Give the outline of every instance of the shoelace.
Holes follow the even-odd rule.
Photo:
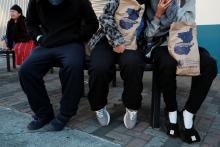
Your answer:
[[[129,112],[129,116],[131,120],[137,119],[136,118],[136,116],[137,112],[135,111],[131,112],[133,111],[127,111]]]
[[[101,118],[104,117],[104,110],[98,110],[100,111],[96,111],[97,117]]]

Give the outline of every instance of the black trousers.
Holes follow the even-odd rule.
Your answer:
[[[107,98],[109,90],[109,84],[113,78],[115,70],[115,63],[118,62],[120,69],[121,78],[123,79],[124,83],[124,90],[122,95],[122,99],[125,106],[129,109],[137,110],[141,107],[141,103],[142,99],[141,93],[143,89],[143,85],[142,81],[145,64],[144,61],[144,54],[137,50],[125,50],[125,52],[121,54],[118,54],[114,52],[112,47],[108,43],[107,39],[103,37],[94,49],[91,54],[91,64],[89,70],[89,84],[90,90],[88,96],[92,111],[96,111],[107,105]]]
[[[177,110],[176,91],[176,68],[177,64],[176,60],[172,57],[169,54],[167,46],[163,46],[156,48],[153,52],[153,57],[156,69],[158,73],[159,83],[159,85],[163,94],[164,99],[166,106],[167,111],[171,112]],[[206,97],[213,81],[217,74],[217,65],[216,60],[212,58],[208,52],[208,51],[203,48],[199,47],[200,59],[200,69],[201,75],[199,76],[192,77],[191,89],[188,100],[187,101],[184,108],[190,112],[195,114],[199,109]]]
[[[54,48],[48,48],[38,47],[34,49],[29,57],[23,64],[20,69],[19,74],[20,83],[27,97],[32,110],[39,118],[46,118],[53,113],[52,105],[51,104],[45,87],[43,78],[52,66],[61,66],[60,74],[60,78],[62,87],[62,98],[60,102],[60,113],[67,117],[71,117],[76,114],[78,108],[78,104],[82,95],[83,85],[83,66],[85,54],[84,48],[81,44],[75,43],[70,44]]]

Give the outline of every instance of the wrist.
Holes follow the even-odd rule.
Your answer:
[[[156,19],[160,20],[161,14],[160,13],[156,13],[155,16]]]

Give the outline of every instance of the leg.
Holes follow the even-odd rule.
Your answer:
[[[109,90],[109,84],[111,81],[113,77],[114,71],[114,64],[115,54],[112,49],[112,47],[108,44],[107,39],[102,39],[96,46],[93,50],[91,54],[91,61],[89,69],[89,87],[90,89],[88,97],[91,107],[92,110],[95,111],[99,110],[103,108],[107,105],[107,98]]]
[[[172,137],[174,137],[178,136],[177,114],[177,110],[176,91],[176,69],[177,63],[174,58],[170,56],[167,46],[162,46],[157,48],[153,51],[153,56],[155,68],[154,75],[155,77],[155,73],[158,81],[159,88],[162,92],[163,93],[164,101],[166,105],[166,110],[167,114],[166,116],[168,121],[167,126],[167,134]],[[160,106],[160,101],[156,100],[157,103],[153,103],[155,107],[158,107],[157,104]],[[159,120],[156,116],[157,120],[155,121],[159,122]],[[160,111],[161,110],[156,109],[156,111]],[[159,112],[156,114],[157,116]]]
[[[13,68],[16,69],[15,57],[15,53],[16,52],[12,51],[12,58],[13,64]]]
[[[124,123],[126,128],[131,129],[135,127],[137,120],[137,114],[138,110],[141,106],[142,99],[142,95],[141,94],[143,89],[143,85],[142,81],[145,65],[144,59],[144,55],[140,52],[136,50],[125,50],[125,52],[120,55],[119,59],[119,63],[121,72],[121,76],[124,82],[124,90],[122,95],[122,99],[124,104],[126,108],[126,112],[124,116]]]
[[[174,58],[171,57],[168,51],[167,46],[163,46],[155,49],[153,53],[154,64],[157,72],[158,72],[158,76],[159,86],[163,95],[166,106],[166,110],[169,112],[172,112],[177,110],[176,91],[176,67],[177,63]]]
[[[20,83],[24,91],[27,96],[31,109],[32,109],[38,118],[44,119],[51,115],[53,115],[53,111],[44,83],[43,78],[48,71],[52,66],[52,60],[50,52],[52,50],[50,50],[43,48],[35,48],[29,58],[23,63],[20,69],[19,74]]]
[[[200,58],[200,67],[201,75],[192,78],[191,90],[190,93],[189,98],[185,106],[185,111],[184,109],[181,113],[182,126],[184,126],[183,130],[183,135],[182,137],[183,141],[190,143],[196,142],[200,142],[200,137],[198,132],[197,131],[193,126],[195,117],[194,115],[199,109],[206,97],[213,81],[217,74],[217,66],[216,62],[205,49],[201,48],[199,48]]]
[[[7,66],[7,71],[10,72],[11,71],[10,66],[10,53],[8,52],[6,52],[6,56]]]
[[[143,89],[143,85],[142,81],[144,70],[145,65],[144,58],[143,54],[137,50],[138,51],[130,50],[125,50],[125,52],[124,53],[120,55],[119,60],[120,68],[121,72],[121,76],[124,82],[124,90],[122,95],[122,99],[124,104],[126,108],[133,110],[138,110],[141,106],[142,96],[141,94]]]
[[[201,75],[192,78],[191,90],[190,93],[189,98],[185,106],[185,109],[194,114],[197,112],[205,99],[207,95],[213,81],[217,74],[217,65],[216,60],[212,58],[208,52],[203,48],[199,48],[200,56],[200,67]]]
[[[83,45],[75,43],[67,45],[56,48],[55,57],[56,55],[56,60],[58,60],[61,64],[60,77],[62,88],[62,98],[60,102],[60,114],[68,118],[70,118],[76,114],[78,107],[79,102],[83,92],[83,69],[85,53]]]
[[[151,126],[154,128],[159,128],[160,126],[160,106],[161,96],[161,92],[159,86],[158,75],[157,68],[156,70],[154,66],[153,72],[152,87],[152,93],[151,108]]]
[[[112,86],[112,87],[116,87],[116,81],[117,79],[116,78],[117,74],[117,70],[115,68],[115,71],[113,75]]]

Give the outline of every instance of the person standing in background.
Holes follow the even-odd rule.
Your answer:
[[[25,24],[25,18],[23,15],[23,13],[21,7],[15,4],[15,5],[10,8],[10,13],[11,19],[8,21],[6,35],[6,40],[7,46],[10,50],[13,49],[14,49],[15,53],[15,62],[17,65],[21,65],[26,59],[30,54],[32,49],[35,47],[35,44],[31,37],[28,33]]]

